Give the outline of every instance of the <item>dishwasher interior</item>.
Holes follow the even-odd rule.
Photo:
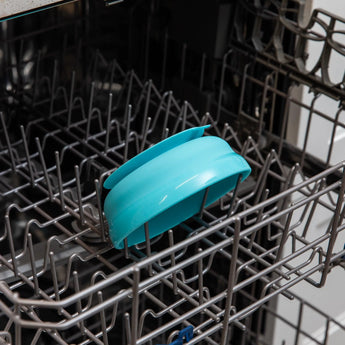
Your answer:
[[[345,129],[343,70],[339,80],[333,80],[328,70],[334,55],[345,56],[343,19],[324,11],[315,10],[307,17],[304,1],[189,1],[127,1],[106,8],[101,1],[78,1],[41,12],[2,22],[0,34],[0,218],[0,344],[7,344],[210,344],[271,345],[277,321],[292,330],[277,345],[302,344],[327,344],[329,330],[334,326],[345,336],[345,326],[291,290],[303,282],[322,290],[332,270],[345,268],[344,203],[345,182],[344,163],[334,161],[335,138]],[[104,180],[118,167],[153,144],[185,129],[210,124],[205,134],[223,137],[253,168],[250,177],[217,202],[206,208],[201,205],[198,214],[151,241],[121,250],[115,250],[108,238],[108,225],[102,209],[107,191],[102,188]],[[308,150],[316,118],[323,122],[323,130],[317,136],[321,142],[325,136],[330,144],[315,155]],[[278,295],[296,307],[298,317],[291,321],[275,307]],[[303,321],[313,315],[322,321],[324,332],[315,338]],[[321,56],[307,56],[307,46],[316,42],[323,47]],[[336,111],[325,111],[318,101],[328,98],[337,104]],[[328,215],[321,228],[315,231],[314,223],[320,213]],[[308,100],[301,98],[301,89],[308,90]],[[294,127],[301,118],[305,125],[298,130]],[[302,139],[294,142],[297,132]]]

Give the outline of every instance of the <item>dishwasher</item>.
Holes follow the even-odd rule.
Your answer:
[[[331,299],[344,314],[344,298],[329,288],[331,277],[343,277],[345,265],[345,201],[344,147],[341,140],[345,135],[345,83],[342,59],[345,55],[345,20],[325,10],[312,9],[308,0],[208,0],[38,1],[0,1],[0,218],[0,344],[114,344],[133,345],[184,344],[283,345],[342,344],[345,337],[345,321],[330,312]],[[149,147],[184,130],[207,125],[205,134],[222,138],[249,163],[252,171],[249,177],[220,199],[207,207],[202,203],[197,214],[160,235],[133,246],[116,249],[109,239],[109,225],[104,213],[104,181],[123,164]],[[334,286],[341,288],[342,282],[336,279]]]

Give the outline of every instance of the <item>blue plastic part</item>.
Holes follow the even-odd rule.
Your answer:
[[[204,130],[211,125],[207,125],[205,126],[192,128],[179,133],[166,139],[147,149],[131,159],[121,166],[113,173],[107,178],[103,185],[103,187],[107,189],[111,189],[118,183],[133,171],[157,157],[174,148],[187,142],[192,140],[203,136]]]
[[[187,343],[188,342],[193,338],[193,326],[190,325],[183,329],[179,332],[178,338],[168,345],[183,345],[184,339]],[[163,345],[161,344],[156,344],[159,345]]]
[[[191,326],[188,326],[179,332],[179,337],[177,338],[184,339],[188,342],[193,338],[193,326],[189,325]]]
[[[251,170],[245,159],[233,151],[226,141],[218,137],[211,136],[201,137],[206,127],[198,127],[180,133],[167,139],[138,155],[118,169],[105,181],[104,188],[112,188],[105,200],[104,210],[109,226],[109,236],[115,247],[122,250],[125,237],[129,247],[145,241],[145,231],[144,224],[148,222],[150,239],[157,236],[184,221],[200,211],[206,189],[209,187],[205,207],[217,200],[236,186],[238,176],[242,175],[242,182],[250,174]]]

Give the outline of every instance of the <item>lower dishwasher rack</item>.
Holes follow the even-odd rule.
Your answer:
[[[109,62],[96,52],[93,80],[85,82],[89,97],[79,95],[75,72],[71,73],[70,85],[57,85],[58,63],[54,63],[52,75],[36,79],[30,110],[34,115],[21,127],[11,114],[1,113],[0,194],[4,221],[0,236],[0,304],[1,344],[57,344],[169,344],[175,340],[180,330],[193,325],[193,337],[187,344],[226,344],[235,337],[238,344],[269,344],[263,336],[268,317],[281,320],[294,330],[296,338],[304,336],[314,344],[324,344],[306,332],[301,325],[304,308],[308,307],[325,320],[325,340],[330,324],[335,323],[345,332],[345,327],[288,290],[303,280],[317,287],[323,287],[332,268],[344,266],[344,194],[345,184],[344,163],[340,163],[311,176],[304,169],[305,149],[295,155],[294,164],[286,164],[280,140],[276,149],[268,149],[261,139],[270,133],[259,132],[260,136],[245,136],[228,123],[223,123],[211,114],[200,115],[190,103],[177,100],[171,91],[162,93],[151,80],[142,82],[134,71],[125,72],[115,60]],[[249,162],[253,171],[250,178],[216,203],[205,209],[200,204],[200,213],[152,241],[119,251],[114,249],[107,238],[107,223],[102,211],[104,192],[100,186],[113,170],[152,144],[185,129],[210,123],[206,133],[222,137]],[[265,78],[247,68],[242,77],[242,86],[250,83],[263,91],[263,108],[270,93],[294,103],[291,93],[279,91],[270,81],[278,76],[275,70]],[[280,294],[299,305],[299,322],[293,323],[277,313],[270,303]],[[311,230],[313,221],[320,210],[329,214],[329,220],[317,234]],[[245,97],[246,88],[242,87],[241,98]],[[47,91],[41,95],[41,84]]]

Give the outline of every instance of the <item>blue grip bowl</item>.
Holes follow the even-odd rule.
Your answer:
[[[205,194],[205,190],[209,188],[205,204],[206,207],[234,188],[240,174],[243,180],[250,174],[251,170],[245,159],[233,151],[226,141],[220,138],[212,136],[201,137],[206,126],[191,129],[180,133],[165,140],[138,155],[115,171],[104,183],[104,187],[111,189],[105,200],[104,210],[109,226],[109,235],[115,247],[119,249],[124,247],[123,239],[127,238],[128,247],[145,241],[145,233],[144,224],[148,221],[150,238],[155,237],[194,215],[200,210]]]

